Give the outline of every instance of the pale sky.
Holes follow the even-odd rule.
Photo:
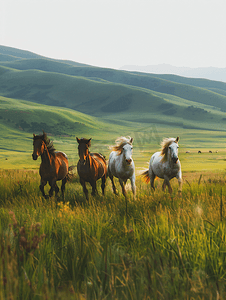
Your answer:
[[[119,68],[124,65],[138,65],[142,66],[166,63],[179,67],[226,67],[226,0],[220,0],[82,0],[0,0],[0,45],[8,46],[30,51],[45,56],[58,59],[66,59],[100,67]]]

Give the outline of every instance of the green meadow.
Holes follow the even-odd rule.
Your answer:
[[[161,192],[161,181],[156,179],[156,190],[154,194],[139,176],[136,181],[137,189],[137,198],[134,202],[128,185],[127,210],[124,198],[121,194],[119,184],[117,184],[119,193],[116,197],[112,192],[109,178],[107,182],[105,197],[98,195],[86,201],[76,175],[66,186],[65,199],[59,198],[43,199],[39,191],[39,176],[37,170],[0,170],[0,197],[1,201],[0,220],[1,257],[0,262],[0,299],[142,299],[225,299],[225,248],[226,242],[225,229],[225,199],[226,193],[225,186],[226,176],[225,172],[185,172],[182,197],[177,195],[177,182],[173,181],[173,192],[171,196],[166,192]]]
[[[0,300],[19,299],[69,299],[90,300],[124,299],[133,300],[226,299],[226,293],[226,200],[226,151],[225,147],[226,133],[226,83],[168,75],[149,74],[98,68],[73,62],[49,59],[26,51],[0,46],[0,242]],[[124,198],[117,180],[118,195],[113,194],[109,177],[106,183],[105,197],[101,195],[99,181],[97,185],[99,193],[94,198],[90,194],[91,190],[89,186],[89,202],[85,199],[76,170],[78,160],[77,137],[92,138],[90,151],[102,153],[108,159],[110,152],[109,148],[118,136],[130,136],[134,138],[133,157],[136,168],[137,198],[133,200],[130,184],[126,186],[128,198]],[[39,189],[39,172],[40,159],[32,161],[33,143],[33,133],[40,134],[42,130],[46,132],[57,150],[67,153],[70,166],[75,166],[72,176],[66,185],[65,197],[44,199]],[[142,179],[140,173],[147,168],[151,155],[159,150],[162,138],[179,136],[179,157],[182,166],[183,180],[182,196],[177,193],[178,184],[176,179],[172,180],[173,194],[161,190],[162,182],[158,177],[155,181],[155,192]]]
[[[168,127],[152,125],[144,127],[141,123],[122,122],[111,127],[103,120],[95,119],[69,110],[57,108],[50,111],[65,120],[65,115],[70,119],[75,114],[88,128],[84,135],[92,138],[91,151],[102,152],[108,159],[109,147],[122,132],[134,137],[134,151],[133,156],[136,167],[137,199],[133,201],[129,183],[127,187],[128,198],[127,205],[117,181],[116,185],[119,193],[116,197],[112,192],[110,180],[107,179],[105,197],[101,196],[99,182],[98,187],[99,195],[86,201],[75,167],[72,179],[66,185],[65,199],[59,198],[44,199],[39,190],[39,176],[38,171],[40,160],[32,161],[32,140],[33,132],[15,129],[13,124],[5,129],[5,136],[1,136],[0,205],[0,235],[1,243],[0,256],[0,299],[137,299],[224,299],[226,295],[225,288],[226,202],[226,165],[224,143],[224,132],[195,130],[187,132],[177,127],[172,133]],[[147,167],[151,154],[160,149],[160,142],[163,137],[180,135],[179,156],[182,166],[184,184],[181,198],[177,192],[177,179],[172,179],[173,195],[161,190],[162,183],[160,179],[155,180],[156,191],[152,191],[138,174]],[[82,137],[80,130],[75,134],[72,129],[71,134],[49,135],[56,149],[66,152],[69,158],[69,165],[76,165],[78,160],[76,136]],[[112,129],[105,131],[106,125]]]

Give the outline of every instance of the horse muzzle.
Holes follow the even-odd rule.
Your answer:
[[[79,162],[81,165],[85,165],[86,161],[87,160],[81,160],[80,158]]]
[[[172,158],[173,162],[173,163],[177,163],[178,159],[178,157],[174,157]]]
[[[33,153],[32,156],[33,160],[37,160],[38,156],[38,155]]]
[[[132,159],[130,158],[131,159],[126,159],[126,162],[129,166],[132,162]]]

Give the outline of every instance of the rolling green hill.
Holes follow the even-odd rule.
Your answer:
[[[96,151],[100,152],[101,148],[104,155],[108,150],[109,141],[113,141],[123,131],[124,135],[128,135],[129,131],[125,125],[114,125],[110,122],[106,122],[95,117],[91,116],[66,108],[48,106],[17,99],[7,98],[0,96],[0,168],[38,168],[40,164],[31,160],[33,133],[39,134],[44,130],[48,135],[50,139],[54,141],[54,144],[57,150],[66,152],[70,160],[70,164],[76,164],[78,158],[77,153],[77,147],[76,136],[80,137],[87,137],[92,138],[93,142],[92,147],[92,151]],[[129,125],[130,131],[136,128]],[[139,125],[135,130],[142,128]]]
[[[98,81],[103,80],[115,83],[148,89],[152,91],[173,95],[191,101],[199,103],[210,105],[222,110],[222,111],[226,111],[226,83],[201,79],[193,79],[170,75],[160,75],[140,73],[134,73],[110,69],[93,67],[84,65],[83,67],[77,63],[73,65],[69,62],[66,63],[42,58],[43,59],[26,59],[10,62],[1,62],[1,65],[4,66],[19,70],[39,70],[47,72],[53,72],[67,75],[83,77]]]
[[[28,153],[24,145],[31,147],[32,132],[39,133],[44,130],[60,143],[62,139],[67,151],[74,153],[76,146],[75,135],[93,137],[95,148],[107,150],[106,146],[113,142],[120,135],[130,135],[135,137],[136,159],[146,159],[141,152],[158,148],[162,137],[180,135],[184,147],[195,148],[213,145],[214,148],[223,147],[226,136],[226,83],[200,79],[193,79],[170,75],[160,75],[128,72],[94,67],[75,62],[49,59],[26,51],[0,46],[0,128],[2,133],[0,137],[2,157],[7,157],[8,153]]]
[[[104,131],[110,132],[114,132],[111,126],[107,123],[96,118],[70,109],[57,107],[46,106],[22,100],[2,97],[0,95],[0,122],[1,126],[11,129],[11,131],[21,131],[30,134],[35,133],[39,133],[43,130],[50,133],[54,136],[71,136],[87,134],[89,132],[92,136],[99,130],[104,137]]]
[[[173,94],[171,90],[172,84],[167,89],[166,80],[159,79],[158,84],[163,81],[164,85],[154,90],[126,84],[121,84],[94,78],[89,78],[82,76],[73,76],[67,75],[57,72],[50,72],[33,69],[20,71],[15,69],[0,66],[0,95],[9,98],[25,100],[41,104],[68,108],[91,115],[101,117],[107,119],[122,119],[130,121],[149,123],[159,123],[188,128],[226,130],[225,114],[222,110],[226,110],[226,97],[209,91],[206,89],[174,83],[174,88],[178,92]],[[197,102],[185,99],[185,98],[197,98]],[[183,99],[184,93],[190,95]],[[182,93],[180,97],[173,95]],[[163,92],[157,92],[159,89]]]
[[[113,115],[106,118],[98,118],[88,115],[66,108],[48,106],[16,99],[0,97],[0,168],[11,169],[33,168],[38,169],[40,161],[33,161],[31,157],[32,151],[32,141],[33,133],[40,134],[44,129],[52,141],[57,150],[63,151],[68,155],[70,165],[76,165],[78,158],[76,136],[83,137],[92,138],[92,144],[91,151],[103,153],[107,159],[110,152],[109,145],[114,144],[114,140],[119,136],[124,135],[124,136],[131,135],[134,139],[134,152],[133,156],[136,163],[137,171],[147,167],[151,154],[159,149],[162,138],[169,136],[180,136],[180,157],[183,164],[189,170],[206,168],[207,166],[203,161],[203,155],[208,164],[208,169],[212,166],[219,168],[219,163],[224,161],[224,151],[211,155],[207,153],[202,155],[201,159],[202,165],[196,165],[199,158],[196,153],[196,163],[193,162],[194,153],[199,149],[205,152],[209,150],[219,150],[224,147],[226,138],[226,131],[186,129],[181,126],[177,126],[164,123],[165,120],[155,119],[155,123],[149,123],[139,122],[138,118],[139,114],[136,114],[137,120],[132,122],[124,119],[129,114],[122,115],[115,119]],[[191,150],[193,154],[185,154],[186,150]],[[225,167],[220,164],[221,169]]]

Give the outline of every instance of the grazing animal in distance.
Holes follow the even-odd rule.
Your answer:
[[[149,164],[149,169],[141,174],[144,178],[147,184],[150,180],[151,187],[155,190],[154,184],[154,180],[156,176],[164,180],[162,187],[163,191],[165,190],[166,186],[168,186],[168,191],[172,194],[172,189],[170,184],[170,180],[175,177],[178,179],[179,187],[179,192],[182,193],[182,178],[181,165],[178,156],[178,150],[179,146],[178,145],[179,137],[175,138],[166,138],[162,140],[161,147],[161,151],[154,153],[151,157]]]
[[[132,153],[133,145],[132,147],[133,139],[134,138],[128,137],[120,137],[116,139],[116,145],[115,145],[109,148],[113,150],[110,154],[108,164],[108,174],[110,178],[112,183],[113,191],[116,195],[116,188],[115,186],[113,177],[114,177],[118,178],[121,186],[123,195],[126,197],[125,185],[128,179],[130,180],[134,201],[136,197],[135,174],[135,166],[134,162],[132,158]]]
[[[94,196],[95,195],[97,190],[96,187],[96,181],[99,179],[103,180],[102,181],[101,187],[103,196],[104,194],[105,186],[107,174],[107,165],[104,156],[99,153],[91,153],[90,154],[89,149],[91,145],[91,138],[89,139],[83,138],[79,139],[77,136],[78,148],[79,160],[77,164],[77,168],[78,174],[80,178],[80,182],[83,188],[83,191],[85,195],[87,200],[88,200],[88,191],[86,187],[86,182],[89,182],[92,187],[92,193],[90,193]]]
[[[56,151],[52,143],[47,136],[47,135],[43,130],[43,134],[37,135],[33,134],[33,152],[32,156],[33,160],[37,160],[40,155],[41,157],[41,162],[39,172],[41,179],[40,185],[39,187],[44,197],[48,198],[44,191],[44,188],[48,181],[50,186],[49,195],[51,197],[55,189],[55,195],[57,196],[59,189],[56,182],[62,180],[61,191],[64,198],[65,185],[67,181],[68,169],[68,159],[65,153],[60,151]]]
[[[202,153],[199,149],[198,153]]]

